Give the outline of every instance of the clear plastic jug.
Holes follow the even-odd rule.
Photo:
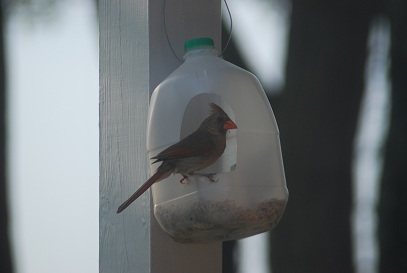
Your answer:
[[[194,131],[209,114],[209,103],[217,103],[237,125],[237,129],[228,131],[225,152],[216,162],[199,173],[215,173],[213,181],[204,176],[189,176],[187,181],[179,182],[183,177],[178,174],[172,175],[152,186],[152,190],[155,216],[162,229],[177,241],[184,243],[202,243],[216,241],[235,240],[268,231],[277,225],[283,214],[288,198],[277,124],[273,113],[264,91],[257,78],[250,73],[218,57],[210,38],[199,38],[186,42],[185,62],[168,76],[154,91],[151,98],[148,121],[147,142],[148,157],[152,158],[164,149],[176,143]],[[151,175],[156,171],[159,164],[151,164]]]

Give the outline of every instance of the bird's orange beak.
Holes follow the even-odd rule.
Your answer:
[[[237,125],[231,120],[228,121],[224,124],[223,129],[227,130],[232,129],[237,129]]]

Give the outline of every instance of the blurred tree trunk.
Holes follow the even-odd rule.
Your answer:
[[[2,6],[0,4],[0,112],[1,110],[0,117],[0,243],[0,272],[5,273],[9,273],[13,272],[8,227],[9,227],[7,201],[7,160],[6,137],[6,95],[5,72],[4,47],[4,16]]]
[[[351,176],[352,154],[355,131],[361,97],[364,86],[364,72],[368,34],[373,4],[360,1],[307,1],[293,0],[286,77],[286,88],[280,98],[271,101],[274,108],[279,127],[287,181],[290,195],[286,212],[279,226],[271,234],[271,263],[273,271],[278,273],[353,272],[351,232],[351,216],[352,194]]]
[[[222,243],[222,273],[236,273],[237,271],[237,261],[235,260],[235,256],[234,254],[236,250],[237,241],[227,241]]]
[[[388,138],[387,140],[379,203],[379,233],[380,255],[379,261],[381,273],[396,273],[407,272],[407,171],[406,173],[407,161],[406,157],[407,149],[407,40],[407,2],[404,0],[396,0],[387,2],[387,6],[391,29],[391,84],[392,88],[391,107],[391,118]]]

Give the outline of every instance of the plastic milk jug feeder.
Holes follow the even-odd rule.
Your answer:
[[[203,175],[192,175],[180,184],[182,176],[178,174],[172,175],[152,186],[155,217],[164,231],[178,242],[189,243],[202,243],[216,241],[235,240],[268,231],[277,225],[283,214],[288,198],[288,190],[286,186],[278,129],[274,115],[260,83],[254,75],[218,57],[211,38],[198,38],[185,42],[185,62],[168,76],[154,91],[151,98],[148,121],[147,142],[148,157],[152,158],[166,148],[176,143],[196,130],[203,120],[209,116],[211,103],[218,105],[231,119],[237,126],[237,130],[229,130],[226,134],[226,147],[223,154],[215,163],[198,172],[204,174],[214,174],[210,177]],[[155,173],[159,164],[151,164],[151,174]]]

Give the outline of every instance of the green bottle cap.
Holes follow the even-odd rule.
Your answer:
[[[196,39],[191,39],[186,41],[184,44],[184,51],[187,52],[188,52],[193,49],[200,48],[214,48],[214,43],[212,39],[210,38],[194,38]]]

